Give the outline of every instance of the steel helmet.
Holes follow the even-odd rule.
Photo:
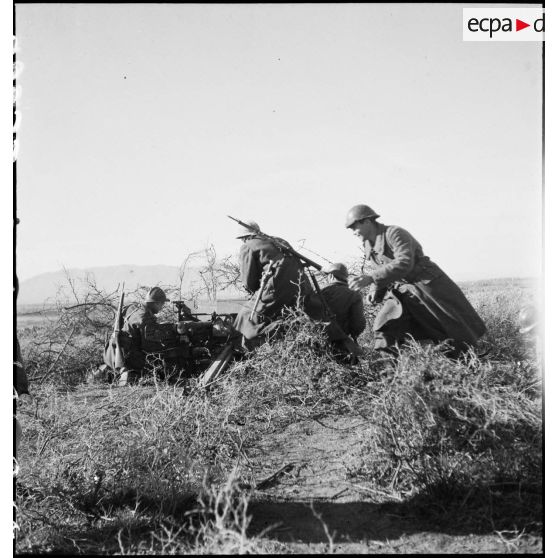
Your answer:
[[[376,218],[381,217],[372,208],[366,205],[360,204],[352,207],[347,214],[345,223],[345,227],[349,228],[356,222],[366,218]]]
[[[239,225],[237,232],[236,238],[241,238],[255,234],[260,232],[260,226],[254,221],[250,220],[245,223],[250,226],[253,230],[247,228],[242,225]]]
[[[159,287],[152,287],[146,295],[145,302],[166,302],[170,300],[166,296],[165,292]]]
[[[327,274],[331,274],[338,279],[342,281],[347,282],[348,278],[348,270],[346,266],[342,263],[333,263],[328,265],[327,265],[322,268],[322,272]]]

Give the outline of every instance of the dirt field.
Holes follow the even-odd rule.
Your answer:
[[[281,342],[262,347],[249,358],[236,363],[209,392],[197,388],[195,377],[178,384],[148,378],[140,385],[120,388],[104,383],[85,383],[83,374],[98,355],[98,339],[80,333],[74,345],[75,322],[61,324],[29,311],[17,322],[35,400],[22,402],[19,413],[24,432],[18,472],[16,552],[180,554],[221,553],[536,553],[542,552],[542,464],[541,381],[537,353],[518,336],[517,310],[533,296],[529,283],[514,281],[499,284],[492,282],[466,285],[467,294],[490,327],[480,349],[489,355],[455,363],[432,347],[409,346],[397,360],[381,360],[368,348],[357,366],[342,366],[323,353],[315,326],[300,316]]]

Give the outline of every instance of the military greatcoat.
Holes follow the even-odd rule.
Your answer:
[[[151,332],[157,328],[158,322],[154,313],[149,309],[147,305],[143,304],[133,304],[128,307],[125,312],[121,336],[122,349],[126,368],[133,369],[137,371],[141,371],[145,364],[146,353],[157,352],[162,350],[161,343],[152,340]]]
[[[374,321],[375,348],[388,348],[403,340],[408,333],[417,339],[430,339],[437,342],[450,339],[456,348],[464,348],[464,344],[472,345],[487,331],[484,323],[458,286],[433,262],[424,254],[421,245],[409,232],[398,226],[388,226],[378,223],[379,231],[373,246],[366,240],[364,244],[366,255],[372,265],[371,275],[374,281],[373,289],[388,289],[383,305]]]
[[[29,387],[28,378],[24,367],[23,362],[19,341],[16,336],[16,356],[17,360],[14,363],[14,371],[15,375],[14,380],[14,386],[18,395],[29,394]]]
[[[355,339],[363,332],[366,326],[366,320],[364,312],[363,302],[360,293],[350,289],[345,282],[337,280],[322,289],[323,296],[329,308],[333,313],[338,324],[345,334],[349,335]]]
[[[239,263],[242,283],[248,292],[253,295],[248,306],[239,312],[234,327],[248,340],[252,340],[267,333],[273,326],[273,322],[277,320],[283,308],[296,306],[300,296],[302,304],[312,291],[308,278],[304,274],[303,267],[299,259],[286,252],[281,248],[281,244],[288,245],[283,239],[272,240],[258,235],[254,235],[246,240],[240,248]],[[255,304],[255,310],[252,321],[249,317]],[[258,293],[261,288],[261,293],[258,301]]]

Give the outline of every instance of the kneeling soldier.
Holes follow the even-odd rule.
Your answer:
[[[338,324],[345,333],[351,336],[356,343],[358,337],[364,330],[366,326],[366,321],[362,298],[359,292],[352,290],[348,287],[348,271],[346,266],[341,263],[334,263],[322,268],[322,272],[327,275],[328,285],[322,289],[322,294],[329,308],[334,315]]]
[[[255,222],[249,220],[250,229],[241,226],[236,237],[242,241],[239,256],[239,264],[241,279],[245,288],[252,296],[252,309],[243,309],[238,313],[234,326],[236,330],[242,334],[242,343],[246,349],[253,349],[265,341],[266,336],[276,330],[280,321],[281,313],[284,308],[295,308],[299,299],[304,303],[312,291],[309,281],[304,272],[304,267],[300,260],[283,247],[289,244],[282,239],[261,234],[259,227]]]
[[[161,343],[153,339],[152,330],[157,330],[158,322],[156,316],[162,309],[168,300],[164,291],[159,287],[153,287],[146,295],[144,303],[140,304],[132,304],[127,308],[124,316],[121,339],[125,366],[122,368],[118,386],[127,386],[130,379],[130,374],[140,375],[146,361],[146,353],[157,352],[161,351]]]

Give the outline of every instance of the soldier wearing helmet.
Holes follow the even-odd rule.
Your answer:
[[[239,225],[237,232],[236,239],[244,239],[249,237],[254,236],[261,232],[258,224],[255,221],[249,220],[245,223],[251,228],[248,228],[243,225]]]
[[[246,349],[253,349],[264,341],[266,337],[276,330],[280,322],[281,313],[284,308],[295,307],[299,298],[303,301],[309,298],[312,290],[302,264],[299,259],[281,248],[290,245],[282,238],[263,236],[258,225],[253,221],[248,221],[249,229],[241,225],[235,237],[242,241],[239,256],[240,277],[244,287],[252,296],[249,306],[239,312],[235,322],[235,329],[242,334],[242,343]]]
[[[142,304],[132,304],[126,308],[121,335],[123,353],[125,365],[122,369],[118,385],[123,386],[127,385],[132,378],[140,375],[145,365],[146,353],[161,351],[161,344],[152,336],[153,331],[157,329],[158,323],[156,316],[163,308],[168,299],[164,291],[159,287],[153,287],[147,293]]]
[[[451,347],[450,356],[456,356],[478,340],[486,331],[486,326],[460,289],[437,265],[424,255],[422,247],[412,235],[401,227],[383,224],[377,221],[379,215],[368,205],[356,205],[350,209],[346,216],[345,227],[351,229],[363,245],[366,257],[371,262],[372,272],[351,279],[349,286],[357,291],[370,285],[368,300],[382,304],[374,323],[374,348],[394,352],[397,346],[410,336],[418,340],[431,340],[435,342],[449,341]]]
[[[333,313],[339,326],[340,326],[344,333],[352,337],[355,342],[360,334],[365,330],[366,322],[362,298],[359,292],[353,290],[348,287],[348,271],[346,266],[342,263],[333,263],[322,268],[322,272],[326,275],[328,283],[322,290],[322,294],[329,308]]]

